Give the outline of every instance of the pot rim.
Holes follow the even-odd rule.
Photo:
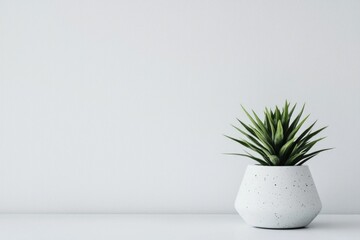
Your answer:
[[[298,165],[282,166],[273,166],[267,165],[253,164],[249,164],[248,167],[257,167],[261,168],[259,167],[270,168],[309,168],[308,165]]]

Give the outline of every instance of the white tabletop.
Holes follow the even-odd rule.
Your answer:
[[[88,240],[97,239],[103,240],[108,239],[125,239],[123,240],[140,239],[172,240],[183,239],[205,240],[218,239],[224,240],[231,239],[243,239],[250,240],[254,239],[258,240],[265,239],[287,240],[336,239],[356,240],[360,239],[360,215],[319,215],[308,228],[292,230],[271,230],[254,228],[246,225],[238,215],[232,214],[112,214],[0,214],[0,239],[13,240],[31,239],[32,240],[51,240],[64,239],[69,240],[74,239],[79,240],[84,239]]]

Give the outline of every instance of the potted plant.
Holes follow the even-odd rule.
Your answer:
[[[309,116],[302,119],[305,105],[293,120],[292,119],[296,104],[290,108],[290,103],[286,102],[281,111],[276,105],[274,110],[265,108],[263,122],[255,112],[251,115],[242,107],[252,124],[246,124],[242,121],[237,119],[241,127],[233,126],[245,138],[226,137],[240,144],[244,147],[256,153],[256,155],[248,153],[230,153],[228,154],[246,157],[256,160],[257,164],[248,166],[246,171],[235,202],[235,208],[247,223],[256,227],[267,228],[299,228],[307,226],[317,215],[321,209],[321,202],[319,197],[308,166],[303,164],[321,152],[331,149],[329,148],[310,152],[313,146],[324,138],[314,139],[325,127],[312,131],[316,121],[301,132],[300,129]]]

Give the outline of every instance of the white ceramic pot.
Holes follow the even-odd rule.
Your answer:
[[[264,228],[299,228],[307,226],[318,214],[321,209],[321,202],[314,183],[308,166],[272,166],[250,165],[247,168],[241,185],[235,203],[235,207],[237,211],[245,221],[252,226]]]

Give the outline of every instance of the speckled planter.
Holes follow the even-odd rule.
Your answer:
[[[235,208],[245,221],[250,225],[263,228],[299,228],[307,226],[318,214],[321,209],[321,202],[319,197],[308,166],[271,166],[249,165],[246,171],[235,202]]]

